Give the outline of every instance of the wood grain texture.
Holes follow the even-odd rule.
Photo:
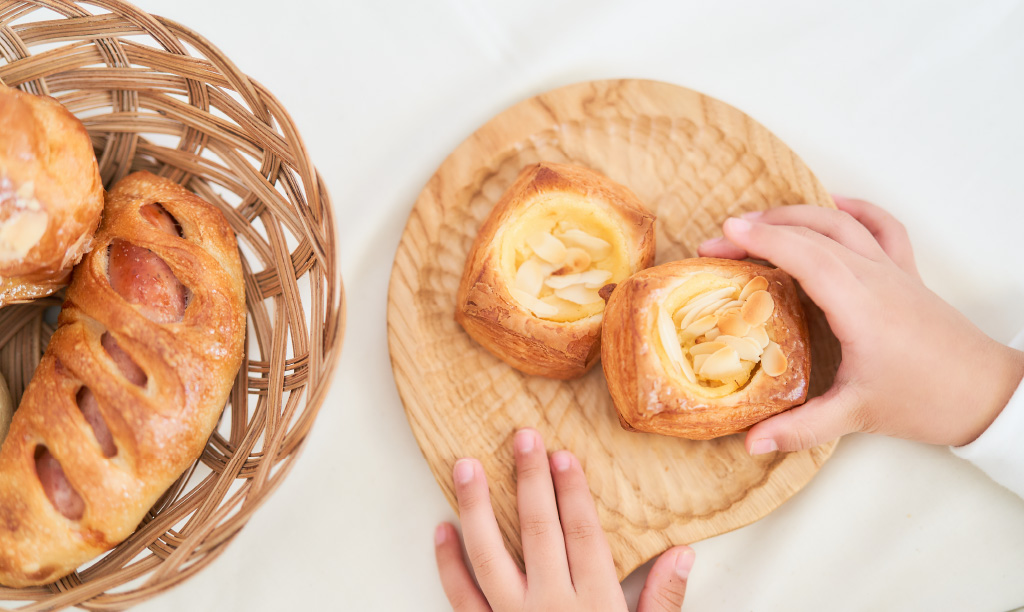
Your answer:
[[[654,81],[618,80],[576,84],[531,98],[501,113],[464,141],[443,163],[414,204],[395,258],[388,298],[388,335],[394,374],[411,428],[442,490],[455,508],[452,468],[458,457],[479,457],[490,482],[493,507],[508,547],[521,563],[511,438],[518,428],[531,425],[540,431],[550,449],[566,448],[578,455],[589,480],[620,578],[667,548],[720,534],[757,520],[780,505],[807,483],[831,454],[834,443],[798,453],[748,457],[740,435],[700,442],[624,431],[619,425],[600,367],[577,380],[560,381],[522,375],[475,344],[454,320],[455,296],[468,251],[483,220],[523,166],[541,161],[580,164],[594,169],[631,188],[656,215],[657,263],[692,257],[701,241],[719,234],[724,219],[747,211],[800,203],[834,206],[827,192],[802,161],[767,129],[731,106],[688,89]],[[810,396],[819,395],[831,385],[839,360],[839,347],[819,310],[805,300],[814,356]]]

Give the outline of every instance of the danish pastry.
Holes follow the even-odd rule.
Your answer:
[[[135,173],[120,181],[108,195],[103,223],[96,235],[96,246],[75,269],[57,328],[25,393],[0,451],[0,583],[16,587],[49,583],[128,537],[156,501],[202,451],[219,418],[241,362],[245,332],[245,306],[242,272],[235,236],[220,211],[174,183],[147,173]]]
[[[607,305],[602,342],[602,367],[623,428],[695,439],[707,439],[743,431],[755,423],[806,400],[810,371],[810,350],[807,327],[793,281],[783,271],[741,261],[703,258],[673,262],[644,270],[618,286]]]
[[[0,306],[49,295],[67,283],[72,268],[89,249],[103,209],[103,187],[89,136],[81,122],[54,99],[29,94],[0,85]]]
[[[653,263],[655,241],[653,227],[654,217],[630,190],[587,168],[542,162],[525,168],[489,214],[471,248],[457,295],[456,319],[471,337],[497,357],[528,374],[564,379],[581,376],[599,359],[601,326],[606,298],[616,284]]]

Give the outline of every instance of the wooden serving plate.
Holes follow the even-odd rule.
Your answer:
[[[797,453],[749,457],[740,435],[700,442],[624,431],[619,425],[600,366],[579,380],[559,381],[523,375],[482,349],[454,321],[455,296],[468,252],[481,223],[523,166],[543,160],[590,166],[632,189],[656,214],[657,263],[695,256],[699,243],[718,234],[725,218],[752,210],[803,202],[833,207],[830,196],[804,163],[773,134],[736,108],[686,88],[654,81],[616,80],[576,84],[531,98],[501,113],[468,138],[446,159],[416,200],[397,251],[388,293],[388,336],[394,375],[412,430],[442,490],[455,508],[452,468],[458,457],[478,457],[486,470],[497,520],[510,550],[522,562],[511,439],[517,429],[528,425],[540,430],[549,449],[567,448],[578,456],[586,472],[621,578],[670,546],[700,540],[749,524],[771,512],[808,482],[832,452],[834,443]],[[806,301],[814,355],[811,396],[822,394],[831,384],[841,353],[821,313]]]

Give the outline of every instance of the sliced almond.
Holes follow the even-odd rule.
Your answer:
[[[760,360],[762,350],[755,340],[723,334],[716,339],[717,342],[721,342],[734,349],[742,360],[750,361],[755,363]]]
[[[691,311],[682,321],[686,321],[689,317],[691,321],[687,321],[687,325],[691,322],[697,319],[710,314],[717,314],[720,309],[731,301],[729,298],[724,298],[697,310]]]
[[[735,292],[735,288],[731,287],[725,287],[716,290],[697,295],[692,298],[675,312],[672,318],[680,328],[684,327],[697,317],[695,316],[689,319],[684,326],[680,324],[691,312],[698,311],[698,312],[707,306],[726,298],[731,298]]]
[[[721,334],[721,330],[715,327],[704,334],[704,338],[709,341],[715,340]]]
[[[696,383],[696,377],[689,364],[682,352],[678,337],[676,333],[676,329],[667,311],[660,307],[657,319],[657,324],[659,336],[663,349],[670,360],[678,366],[686,378],[691,382]]]
[[[566,250],[566,256],[564,265],[552,274],[559,275],[565,275],[579,273],[587,270],[591,263],[591,256],[584,250],[577,247],[571,247]]]
[[[725,303],[714,310],[713,313],[721,315],[730,310],[734,308],[742,307],[743,301],[741,300],[730,300]]]
[[[711,355],[710,353],[704,353],[693,356],[693,369],[696,371],[700,371],[704,363]]]
[[[761,349],[764,349],[770,341],[765,326],[763,325],[752,327],[746,336],[747,337],[757,342]]]
[[[717,327],[724,334],[740,337],[744,336],[750,331],[750,325],[746,323],[738,311],[730,311],[720,317],[718,323]]]
[[[751,326],[756,326],[765,323],[771,316],[775,307],[773,298],[767,291],[762,290],[753,292],[745,301],[741,309],[741,314],[745,322]]]
[[[695,345],[689,349],[689,352],[693,357],[701,354],[710,354],[727,347],[727,344],[715,341],[707,342]]]
[[[744,300],[755,292],[765,290],[768,288],[768,282],[763,276],[756,276],[746,283],[740,293],[739,299]]]
[[[584,281],[581,273],[558,276],[559,275],[551,275],[542,282],[553,289],[560,289],[576,285],[582,285]]]
[[[761,362],[762,368],[766,374],[773,377],[777,377],[785,372],[788,366],[787,359],[778,344],[774,342],[769,342],[762,355]]]
[[[600,288],[607,284],[607,281],[611,279],[613,274],[610,270],[592,269],[581,274],[584,286],[590,288]]]
[[[548,232],[540,232],[530,236],[526,240],[527,243],[537,256],[546,261],[557,266],[562,266],[565,262],[567,253],[567,249],[563,243]]]
[[[583,285],[578,284],[563,288],[555,289],[554,293],[558,298],[580,305],[587,305],[599,302],[603,303],[604,301],[600,296],[597,289],[584,287]]]
[[[677,363],[680,365],[685,377],[692,383],[696,383],[697,382],[695,373],[693,367],[689,361],[685,356],[682,356],[680,361]]]
[[[511,288],[510,293],[520,304],[529,310],[538,317],[550,317],[556,315],[559,309],[555,306],[547,303],[523,291],[516,288]]]
[[[613,283],[609,283],[601,287],[598,291],[599,296],[607,303],[617,285],[618,284]]]
[[[718,317],[712,314],[704,316],[691,323],[683,330],[684,334],[695,337],[701,336],[717,326]]]
[[[703,363],[702,367],[698,370],[698,374],[702,377],[714,380],[725,381],[731,380],[743,374],[743,368],[738,355],[731,347],[725,347],[711,354]]]
[[[588,252],[593,261],[604,259],[611,253],[611,244],[604,240],[591,235],[581,230],[575,229],[571,229],[557,235],[565,244],[583,249]]]
[[[587,288],[597,289],[605,285],[612,275],[611,271],[597,269],[579,273],[561,276],[550,276],[543,282],[554,289],[565,288],[574,285],[582,285]]]
[[[537,257],[532,257],[522,263],[517,271],[515,281],[515,288],[528,294],[535,297],[538,296],[545,282],[545,278],[551,271],[551,264],[544,262]]]

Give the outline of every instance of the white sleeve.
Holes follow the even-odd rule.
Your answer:
[[[1022,381],[1008,403],[989,427],[973,442],[961,447],[950,447],[954,454],[973,463],[994,480],[1024,498],[1024,418],[1024,381]],[[1012,341],[1011,346],[1024,350],[1024,330]]]

